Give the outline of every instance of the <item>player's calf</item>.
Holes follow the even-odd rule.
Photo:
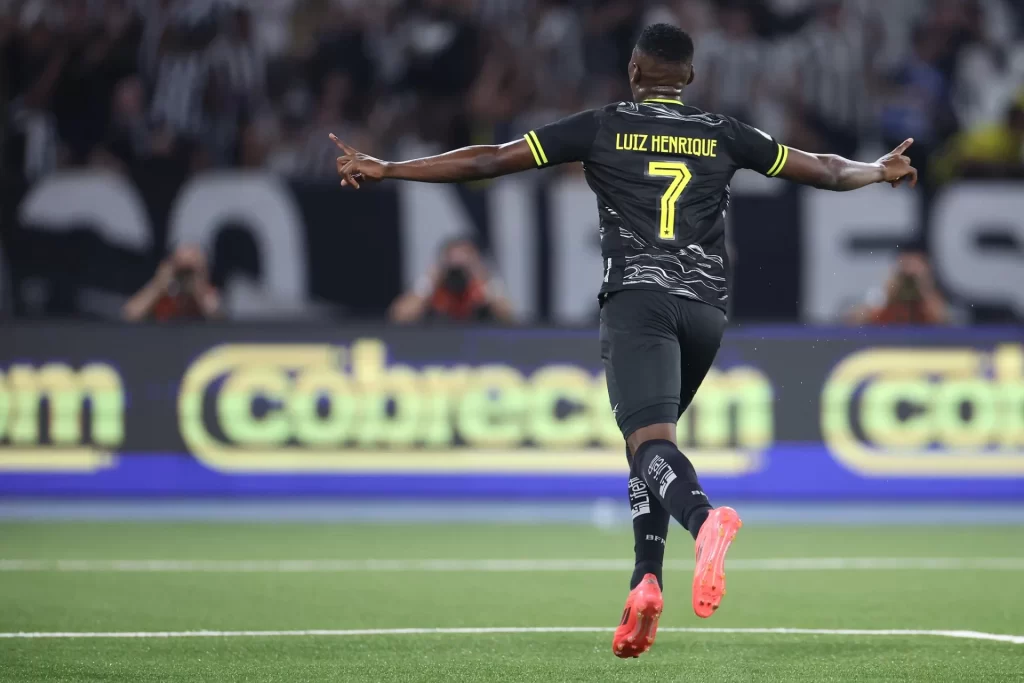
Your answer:
[[[694,468],[686,456],[669,439],[651,439],[640,444],[634,452],[635,468],[646,483],[651,492],[668,512],[696,538],[711,508],[707,495],[703,491]]]
[[[670,518],[669,514],[651,493],[647,484],[636,472],[632,472],[629,481],[629,492],[634,540],[635,565],[630,584],[630,589],[636,588],[647,575],[654,575],[662,587],[662,570]]]
[[[641,444],[636,451],[634,466],[646,482],[651,493],[696,539],[696,561],[692,592],[692,602],[695,613],[702,618],[710,617],[719,607],[725,594],[725,556],[742,523],[736,511],[728,507],[712,509],[706,495],[702,489],[693,466],[672,441],[665,439],[652,439]]]

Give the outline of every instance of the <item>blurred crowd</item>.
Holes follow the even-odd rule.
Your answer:
[[[0,100],[3,104],[2,170],[32,179],[57,167],[84,165],[124,166],[154,158],[170,159],[192,170],[221,167],[265,167],[290,175],[331,177],[335,150],[326,138],[329,131],[375,154],[403,156],[425,149],[509,140],[532,127],[580,109],[629,97],[625,69],[636,35],[647,22],[670,21],[690,30],[697,42],[696,79],[688,103],[743,118],[799,148],[851,155],[914,136],[917,157],[929,156],[925,170],[935,183],[963,174],[1016,175],[1024,168],[1024,3],[1005,0],[337,0],[0,0]]]

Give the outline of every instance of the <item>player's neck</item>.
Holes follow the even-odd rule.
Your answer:
[[[656,102],[668,102],[682,104],[682,95],[681,91],[654,89],[649,90],[645,89],[636,93],[636,101],[641,102],[655,101]]]

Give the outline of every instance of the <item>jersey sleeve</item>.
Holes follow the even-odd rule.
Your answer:
[[[731,143],[733,157],[739,167],[750,169],[769,177],[776,177],[785,165],[789,151],[788,147],[779,143],[770,135],[754,127],[731,118]]]
[[[590,110],[578,113],[528,132],[524,137],[533,155],[536,165],[540,168],[558,164],[587,160],[599,129],[598,110]]]

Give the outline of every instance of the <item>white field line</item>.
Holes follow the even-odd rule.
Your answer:
[[[495,628],[412,628],[390,629],[245,631],[215,631],[211,630],[148,632],[36,632],[0,633],[0,639],[114,638],[130,638],[137,639],[275,637],[329,636],[333,637],[407,635],[463,635],[563,633],[611,633],[615,628],[595,627],[501,627]],[[1024,636],[1020,636],[961,630],[894,630],[825,629],[775,628],[660,628],[658,633],[794,635],[848,636],[876,636],[905,637],[926,636],[1003,642],[1024,645]]]
[[[276,573],[403,572],[554,572],[563,571],[584,572],[627,571],[633,568],[633,561],[610,559],[487,559],[471,560],[449,559],[342,560],[320,559],[270,560],[180,560],[146,559],[124,560],[102,559],[83,560],[69,559],[0,559],[0,572],[169,572],[176,573],[205,572],[236,573],[253,572]],[[1024,557],[955,558],[929,557],[823,557],[805,558],[736,559],[729,562],[728,569],[732,571],[831,571],[892,570],[971,570],[1024,571]],[[693,562],[669,560],[664,564],[667,570],[691,570]]]

